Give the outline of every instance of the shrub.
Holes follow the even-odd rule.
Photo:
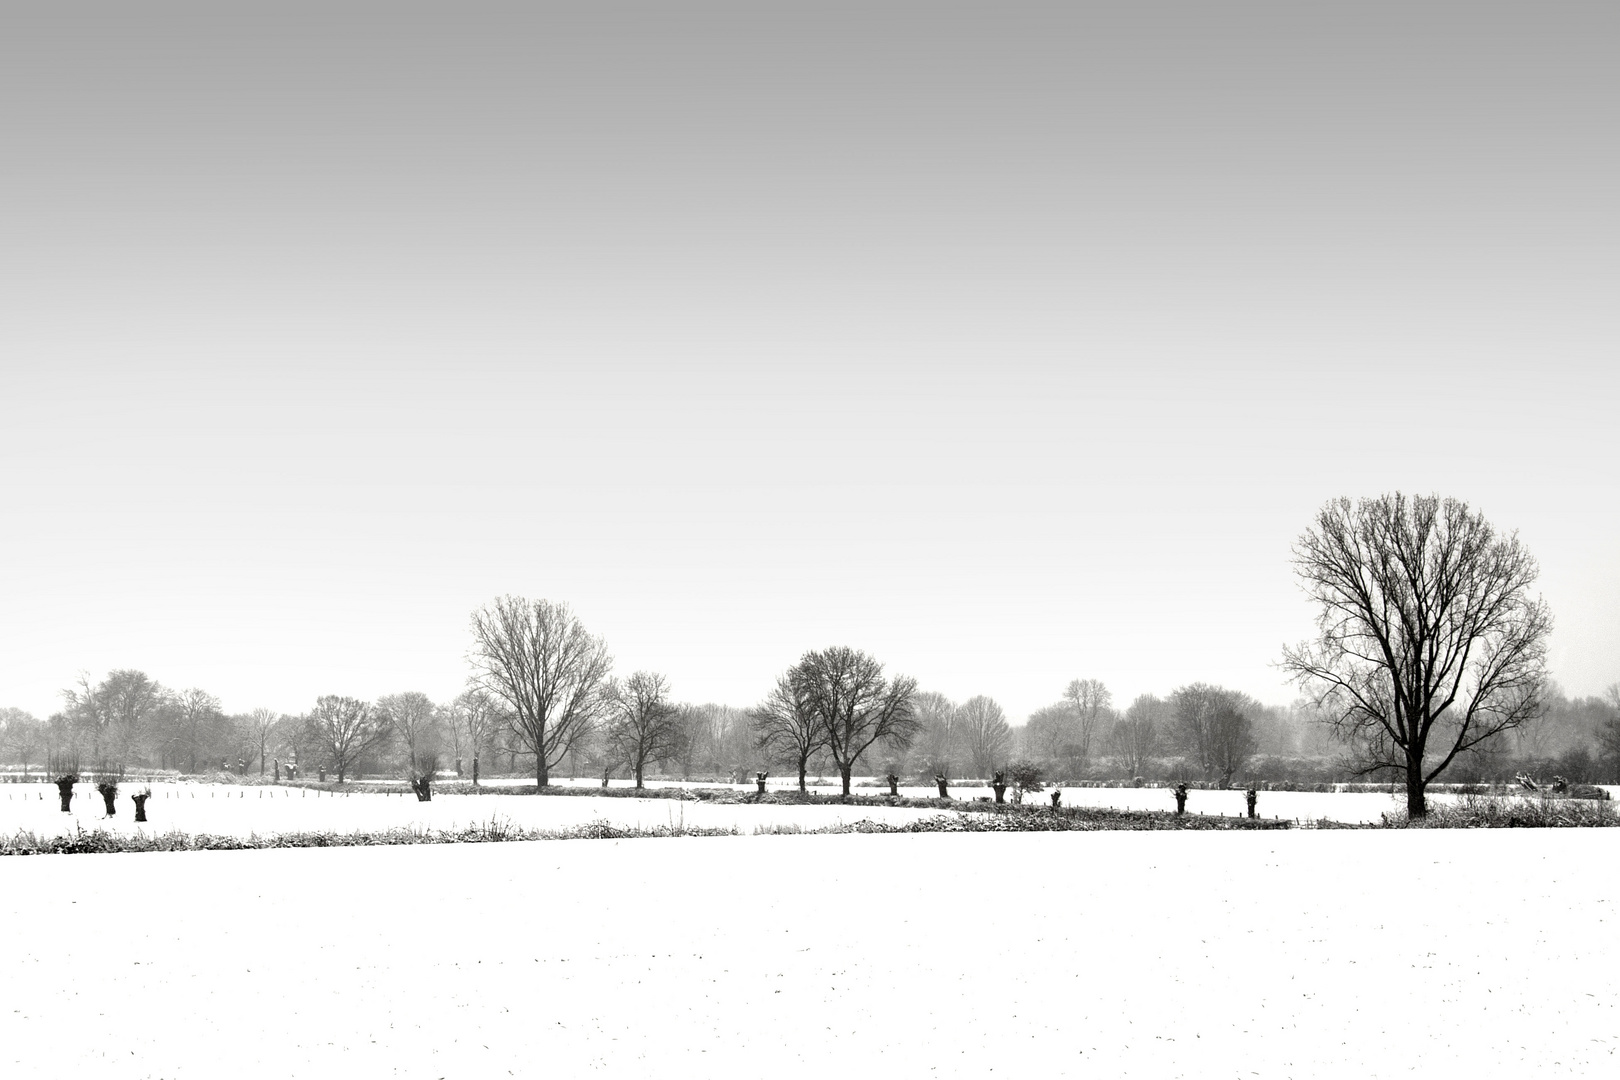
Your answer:
[[[1409,820],[1403,811],[1385,818],[1385,826],[1391,828],[1522,828],[1611,827],[1620,826],[1620,818],[1611,802],[1539,794],[1517,797],[1462,795],[1456,803],[1430,803],[1428,814],[1423,819]]]
[[[1021,760],[1010,763],[1006,772],[1014,790],[1014,803],[1021,804],[1025,792],[1038,792],[1043,790],[1042,773],[1040,766],[1028,760]]]

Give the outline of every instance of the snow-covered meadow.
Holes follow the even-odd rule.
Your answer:
[[[146,825],[136,825],[130,795],[146,785],[125,784],[119,791],[116,816],[106,817],[103,800],[90,783],[76,786],[71,812],[62,814],[56,787],[48,784],[0,784],[0,835],[25,830],[42,837],[98,828],[126,834],[144,830],[148,835],[173,831],[238,836],[317,831],[350,832],[403,828],[458,831],[494,823],[530,830],[560,830],[597,821],[633,828],[684,827],[734,830],[744,833],[788,827],[811,829],[867,819],[897,824],[937,815],[938,811],[884,807],[824,805],[806,806],[719,804],[663,798],[546,797],[529,794],[437,795],[426,804],[409,794],[383,794],[358,785],[350,792],[324,792],[302,788],[192,783],[152,783]]]
[[[1117,833],[783,836],[9,858],[0,861],[0,919],[10,931],[0,997],[0,1076],[15,1077],[421,1076],[1017,1075],[1154,1077],[1613,1076],[1620,1067],[1620,1010],[1612,983],[1620,964],[1613,875],[1617,830],[1464,832]]]
[[[404,828],[459,831],[495,823],[531,830],[559,830],[598,821],[629,828],[689,827],[734,830],[744,834],[790,828],[812,829],[862,820],[899,824],[939,814],[938,810],[876,806],[729,804],[659,798],[538,797],[525,793],[466,795],[439,793],[425,805],[408,794],[384,794],[361,783],[339,793],[279,786],[177,782],[152,784],[146,826],[136,826],[131,795],[145,785],[127,782],[120,789],[115,817],[106,818],[102,799],[89,782],[77,785],[70,814],[61,813],[54,784],[0,784],[0,835],[25,830],[41,837],[99,828],[118,833],[174,831],[240,836],[317,831],[349,832]],[[1265,791],[1259,795],[1259,815],[1310,822],[1321,819],[1347,823],[1373,822],[1404,809],[1404,798],[1381,793],[1324,793]],[[1173,795],[1165,788],[1063,788],[1062,805],[1156,811],[1173,810]],[[1194,790],[1188,799],[1189,814],[1240,816],[1246,812],[1242,790]],[[952,794],[965,808],[988,795],[986,788],[952,788]],[[924,799],[937,793],[933,788],[901,787],[901,795]],[[1027,796],[1034,805],[1049,805],[1048,791]],[[862,786],[856,794],[884,794],[887,790]],[[816,785],[812,790],[836,795],[836,786]],[[589,790],[600,784],[580,780],[571,785]],[[529,782],[504,784],[506,788],[529,787]],[[1444,803],[1451,797],[1435,794],[1434,801]],[[738,791],[754,791],[753,785],[738,785]]]

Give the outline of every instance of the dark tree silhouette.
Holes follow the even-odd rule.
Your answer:
[[[677,720],[679,712],[669,699],[670,688],[667,679],[659,674],[642,671],[633,674],[621,682],[610,682],[606,691],[609,704],[609,718],[605,739],[615,758],[626,763],[632,771],[635,789],[642,789],[645,764],[673,752],[681,734]]]
[[[921,726],[913,712],[912,699],[916,691],[916,679],[898,676],[891,681],[882,676],[882,664],[866,654],[843,646],[805,654],[788,675],[827,730],[827,745],[840,772],[843,795],[850,794],[853,765],[868,748],[880,741],[900,750],[908,747]]]
[[[1547,605],[1529,594],[1539,567],[1514,534],[1499,538],[1489,523],[1465,503],[1436,496],[1407,498],[1398,493],[1354,503],[1344,498],[1327,504],[1295,546],[1295,572],[1318,609],[1318,638],[1285,650],[1282,666],[1312,693],[1339,735],[1358,751],[1365,772],[1390,769],[1404,776],[1409,817],[1426,815],[1426,786],[1461,753],[1520,726],[1539,715],[1546,678],[1546,639],[1553,622]]]
[[[1218,778],[1222,790],[1230,786],[1232,776],[1242,769],[1254,752],[1256,745],[1248,713],[1259,709],[1258,705],[1239,693],[1203,683],[1195,683],[1172,692],[1170,703],[1177,729],[1185,749],[1194,756],[1208,780]]]
[[[369,703],[350,697],[329,695],[318,698],[315,707],[306,720],[309,737],[325,755],[331,767],[337,771],[337,783],[344,783],[348,772],[361,756],[383,745],[389,737],[390,731],[385,717]]]
[[[474,645],[470,656],[477,686],[506,705],[509,734],[523,750],[534,755],[537,787],[548,786],[550,770],[558,765],[576,743],[593,729],[608,706],[605,686],[612,664],[603,641],[589,634],[565,604],[507,596],[493,601],[473,616]]]
[[[828,745],[828,731],[823,716],[814,705],[808,684],[794,677],[794,671],[779,677],[776,685],[764,701],[749,714],[757,746],[773,759],[796,767],[800,792],[807,791],[808,763],[812,756]]]

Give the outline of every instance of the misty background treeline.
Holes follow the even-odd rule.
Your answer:
[[[172,689],[142,671],[125,669],[63,688],[63,710],[41,719],[17,708],[0,708],[0,766],[21,773],[143,770],[264,775],[296,765],[305,777],[323,768],[340,780],[362,775],[398,777],[424,771],[472,777],[476,762],[483,775],[532,775],[534,756],[509,708],[477,684],[450,700],[436,701],[420,691],[404,691],[371,700],[325,695],[296,715],[260,707],[234,713],[205,688]],[[1195,682],[1119,703],[1101,680],[1077,677],[1048,704],[1017,723],[988,695],[956,700],[922,688],[909,694],[914,731],[907,746],[881,740],[854,757],[857,776],[895,774],[907,781],[982,780],[1016,762],[1033,763],[1050,782],[1069,783],[1197,782],[1221,787],[1235,784],[1308,785],[1364,779],[1308,702],[1269,706],[1225,688]],[[792,749],[771,738],[772,687],[751,705],[673,701],[666,677],[639,672],[602,682],[600,708],[560,757],[553,775],[741,782],[761,771],[786,779],[798,769]],[[1447,769],[1447,780],[1510,781],[1518,772],[1591,784],[1620,780],[1620,689],[1618,684],[1601,697],[1572,698],[1550,686],[1541,717],[1490,745],[1464,753]],[[840,767],[831,749],[816,744],[803,762],[811,777],[837,777]]]

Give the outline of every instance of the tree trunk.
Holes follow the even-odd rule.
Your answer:
[[[132,797],[135,807],[135,822],[147,822],[145,808],[145,804],[149,796],[145,794],[140,794]]]
[[[635,790],[643,790],[643,767],[642,763],[638,762],[635,771]]]
[[[1421,819],[1426,816],[1427,811],[1420,755],[1417,761],[1409,754],[1408,758],[1406,779],[1407,799],[1407,812],[1409,820]]]
[[[852,764],[840,765],[840,772],[842,784],[842,795],[847,797],[851,794]]]
[[[536,752],[536,773],[537,789],[543,789],[548,786],[549,782],[548,770],[544,754]]]
[[[802,758],[799,762],[798,775],[798,786],[801,793],[807,794],[807,760]]]

